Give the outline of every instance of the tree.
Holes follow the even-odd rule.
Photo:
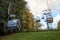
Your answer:
[[[8,7],[10,3],[12,4],[10,10],[11,8],[10,13],[10,14],[14,14],[18,15],[21,23],[22,28],[21,29],[21,30],[25,28],[27,31],[31,31],[33,27],[32,23],[34,23],[31,21],[34,21],[32,17],[33,17],[31,13],[30,14],[30,10],[26,7],[27,3],[25,0],[0,0],[0,17],[1,15],[0,19],[2,20],[4,21],[2,21],[5,26],[6,26],[8,19]],[[4,28],[4,27],[3,26],[3,28]]]
[[[28,31],[33,31],[33,20],[34,22],[32,13],[30,13],[29,9],[25,9],[25,13],[23,15],[23,19],[22,17],[23,21],[23,25],[24,23],[23,27]]]
[[[39,27],[41,27],[42,24],[38,22],[35,21],[34,24],[34,30],[37,31]]]
[[[60,20],[58,23],[58,27],[57,25],[59,31],[60,29]]]

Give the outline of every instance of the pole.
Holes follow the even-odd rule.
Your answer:
[[[46,13],[46,18],[47,24],[47,28],[49,31],[49,25],[47,17],[48,17]]]
[[[47,10],[50,15],[50,10],[48,0],[46,0],[47,6]],[[48,13],[46,16],[47,24],[47,28],[49,31],[49,25],[47,17],[48,17]]]
[[[10,2],[8,9],[8,17],[10,14],[10,10],[11,4]],[[9,16],[8,19],[9,21]]]
[[[11,4],[10,2],[8,9],[8,15],[10,15],[10,10]]]

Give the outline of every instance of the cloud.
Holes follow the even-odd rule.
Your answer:
[[[40,12],[45,9],[47,9],[47,5],[46,0],[25,0],[27,1],[30,8],[31,12],[36,13],[36,12]],[[52,0],[48,0],[49,8],[51,8],[53,10],[58,10],[57,5],[60,4],[60,1],[59,3],[60,0]]]
[[[40,12],[41,11],[47,7],[44,6],[46,6],[44,1],[42,0],[25,0],[27,1],[30,8],[31,12],[36,13]]]
[[[53,25],[52,23],[53,28],[57,28],[57,25],[60,20],[60,15],[58,15],[54,18]]]
[[[46,22],[42,22],[44,21],[40,22],[42,23],[42,26],[37,29],[43,29],[43,30],[47,29],[47,27]]]
[[[52,22],[57,23],[60,21],[60,15],[57,15],[54,19],[55,20]]]
[[[41,13],[44,10],[47,9],[47,4],[46,4],[46,0],[26,0],[28,3],[31,12],[34,14],[35,18],[38,15],[39,17],[43,17],[41,16],[42,14]],[[60,15],[55,15],[55,14],[58,14],[58,12],[57,11],[60,10],[60,0],[48,0],[48,3],[49,3],[49,7],[53,11],[54,14],[53,15],[55,15],[54,18],[53,26],[54,26],[53,28],[55,27],[56,29],[57,24],[60,19]],[[43,29],[46,28],[46,22],[44,26],[40,27],[43,28]],[[43,24],[45,23],[43,22]],[[54,12],[55,12],[55,13]]]
[[[58,6],[60,4],[59,0],[49,0],[49,7],[53,10],[55,11],[59,9]]]

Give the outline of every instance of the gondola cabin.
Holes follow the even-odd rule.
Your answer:
[[[36,21],[36,22],[40,22],[40,20],[39,16],[37,16]]]
[[[40,20],[36,20],[36,22],[40,22]]]
[[[53,18],[52,17],[48,17],[47,20],[48,23],[53,23]]]
[[[17,19],[16,15],[10,15],[9,18],[7,25],[9,32],[14,32],[12,31],[16,32],[14,31],[20,31],[21,27],[20,21],[21,20]]]

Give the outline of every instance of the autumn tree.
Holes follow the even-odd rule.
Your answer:
[[[34,24],[34,30],[37,31],[39,27],[43,26],[42,25],[41,23],[35,21]]]
[[[60,20],[58,23],[57,29],[58,28],[59,31],[60,29]]]

